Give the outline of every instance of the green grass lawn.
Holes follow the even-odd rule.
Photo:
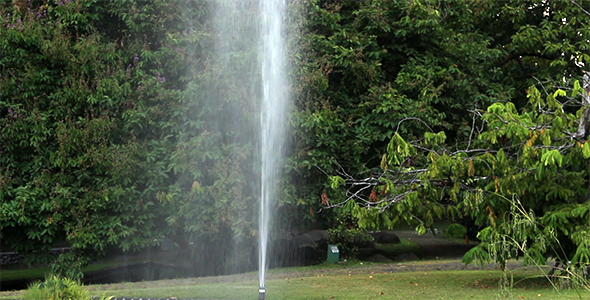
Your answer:
[[[514,288],[501,290],[499,283],[503,273],[496,270],[454,271],[436,270],[438,265],[443,266],[457,261],[448,261],[427,261],[390,264],[371,264],[355,261],[337,265],[326,264],[310,267],[274,269],[269,271],[266,287],[268,300],[297,300],[310,299],[314,300],[339,299],[345,300],[370,299],[590,299],[590,293],[584,290],[564,289],[556,291],[546,279],[539,277],[540,271],[532,269],[518,269],[508,274],[513,277]],[[87,286],[94,296],[110,295],[121,297],[145,297],[162,298],[167,297],[209,299],[257,299],[258,282],[256,273],[225,276],[155,281],[149,282],[125,283]],[[21,292],[1,292],[0,298],[18,298]],[[406,266],[415,270],[420,268],[433,269],[424,271],[399,272],[400,267]],[[399,270],[391,273],[394,267]]]
[[[37,268],[32,268],[12,270],[8,270],[4,269],[0,270],[0,281],[25,280],[39,278],[43,278],[51,269],[48,267],[35,267]]]
[[[511,290],[505,290],[503,298],[498,283],[502,275],[500,271],[444,271],[342,275],[332,276],[329,269],[312,277],[288,277],[266,281],[267,300],[282,299],[286,300],[315,299],[319,300],[332,299],[345,299],[349,300],[364,299],[558,299],[588,299],[590,295],[587,291],[581,291],[579,296],[575,290],[567,289],[556,292],[546,280],[538,278],[522,279],[539,273],[532,271],[522,271],[515,279],[518,283]],[[257,299],[258,280],[249,279],[236,281],[224,282],[202,283],[180,280],[174,285],[174,281],[111,285],[93,287],[93,293],[99,297],[105,290],[107,295],[131,297],[166,297],[216,299]]]
[[[405,262],[382,264],[349,260],[334,264],[325,263],[313,266],[272,269],[268,272],[266,287],[268,300],[297,300],[310,299],[314,300],[339,299],[345,300],[376,299],[590,299],[590,292],[582,289],[561,289],[557,291],[542,275],[539,270],[518,268],[514,267],[515,271],[507,274],[514,278],[512,288],[500,288],[500,283],[503,273],[497,270],[457,270],[464,267],[458,259]],[[258,281],[257,272],[225,276],[100,285],[87,286],[94,296],[110,295],[120,297],[129,297],[217,299],[257,299]],[[412,252],[419,253],[421,246],[402,238],[402,243],[391,245],[375,245],[380,249],[392,254]],[[43,277],[48,268],[41,269],[1,271],[0,275],[2,279]],[[106,262],[89,266],[85,271],[107,268],[122,262]],[[0,292],[0,299],[18,298],[22,292]]]

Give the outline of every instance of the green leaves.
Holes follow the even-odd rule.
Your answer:
[[[381,169],[384,170],[384,171],[388,169],[388,161],[387,156],[385,153],[382,157],[380,167],[381,165]]]
[[[561,167],[563,163],[563,157],[561,153],[557,150],[552,150],[545,152],[541,157],[541,163],[543,163],[545,167],[546,166],[556,166]]]
[[[560,96],[565,96],[567,95],[565,91],[560,89],[558,89],[554,92],[553,97],[556,98]],[[578,85],[579,87],[579,84]]]
[[[412,145],[408,143],[396,132],[390,141],[387,147],[387,150],[389,154],[389,164],[394,165],[398,165],[402,163],[406,158],[411,156],[415,153],[415,149]]]
[[[581,146],[582,150],[582,154],[585,159],[586,159],[590,158],[590,144],[587,142],[586,142]]]
[[[342,185],[346,184],[345,183],[344,179],[339,176],[330,176],[329,181],[330,179],[331,188],[336,190],[337,189]]]
[[[485,249],[485,244],[481,244],[475,247],[474,247],[467,252],[465,254],[462,259],[462,262],[467,265],[472,263],[475,261],[479,262],[479,263],[482,268],[490,261],[492,257],[490,255]]]
[[[446,140],[446,135],[444,131],[440,131],[439,133],[435,133],[427,132],[424,133],[425,141],[426,143],[430,143],[436,145],[443,144]]]

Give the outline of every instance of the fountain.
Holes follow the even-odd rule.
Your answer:
[[[270,211],[271,201],[275,195],[278,173],[280,167],[281,151],[284,135],[284,123],[287,98],[286,64],[283,33],[283,18],[285,7],[285,0],[260,0],[261,30],[260,61],[262,76],[261,144],[261,157],[262,161],[261,180],[261,196],[259,224],[260,241],[259,246],[259,272],[260,288],[259,299],[264,299],[265,291],[265,277],[267,264],[268,230],[270,219]]]
[[[259,116],[259,135],[253,137],[259,146],[260,175],[259,188],[259,253],[258,261],[260,286],[258,299],[265,299],[265,277],[267,266],[267,251],[269,243],[269,228],[271,220],[271,208],[276,192],[285,131],[285,119],[288,96],[288,84],[286,78],[286,64],[283,20],[285,15],[286,0],[218,0],[214,12],[217,47],[216,51],[217,61],[216,65],[221,70],[220,74],[226,81],[241,87],[226,86],[222,89],[244,91],[238,97],[244,102],[249,102],[246,107],[256,107],[255,111]],[[217,92],[220,100],[232,92]],[[233,122],[231,115],[228,121]]]
[[[261,286],[259,289],[259,293],[258,300],[264,300],[265,298],[265,287]]]

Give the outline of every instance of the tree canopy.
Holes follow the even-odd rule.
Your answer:
[[[486,229],[481,234],[482,243],[471,258],[497,257],[491,241],[501,236],[542,237],[553,242],[530,244],[537,252],[533,259],[556,254],[547,246],[558,240],[567,250],[566,255],[582,262],[589,260],[585,243],[588,187],[587,102],[583,71],[589,60],[590,30],[587,0],[570,1],[421,0],[407,1],[375,0],[352,1],[308,0],[290,2],[287,35],[290,45],[292,103],[290,147],[276,204],[278,227],[296,226],[302,228],[315,221],[331,227],[339,214],[352,214],[362,227],[387,227],[397,222],[417,220],[421,232],[439,217],[470,217]],[[248,99],[250,87],[241,83],[238,74],[250,71],[256,47],[240,33],[251,28],[231,28],[213,15],[228,3],[211,0],[16,0],[0,2],[0,236],[3,244],[26,256],[28,262],[48,262],[48,249],[62,242],[74,248],[55,265],[56,271],[76,270],[113,247],[131,251],[170,242],[182,249],[195,270],[214,270],[215,274],[240,269],[239,261],[252,265],[256,224],[256,161],[256,99]],[[513,231],[517,211],[539,225]],[[215,37],[220,30],[232,31],[234,40],[245,44],[239,48]],[[226,62],[216,56],[221,46],[232,48]]]
[[[446,137],[444,132],[426,132],[423,138],[408,142],[396,133],[388,145],[388,154],[383,156],[381,170],[369,177],[357,179],[347,174],[331,177],[332,187],[347,186],[345,201],[329,205],[344,207],[359,219],[359,226],[372,228],[387,227],[401,221],[417,223],[417,231],[425,233],[437,218],[449,217],[455,219],[469,217],[484,228],[480,233],[481,244],[464,258],[468,262],[477,259],[487,261],[493,258],[501,262],[519,256],[524,251],[528,260],[544,263],[547,257],[556,257],[564,261],[589,263],[590,252],[586,240],[588,228],[588,160],[590,153],[587,127],[580,136],[578,130],[581,118],[586,118],[587,107],[581,105],[589,95],[576,80],[570,91],[560,89],[544,95],[534,86],[529,89],[529,109],[518,112],[512,102],[491,104],[486,111],[473,111],[481,127],[475,127],[473,137],[464,149],[451,149],[445,146]],[[564,105],[576,106],[580,109],[567,112]]]
[[[445,25],[443,15],[472,19],[469,30],[482,36],[485,50],[467,52],[478,58],[477,67],[483,67],[481,73],[465,77],[467,87],[486,86],[481,97],[468,92],[473,90],[465,87],[455,90],[451,102],[462,107],[464,114],[441,111],[442,120],[459,127],[445,127],[426,114],[407,114],[389,119],[395,129],[381,156],[359,173],[345,161],[341,168],[329,169],[333,196],[318,203],[321,208],[337,207],[358,219],[359,226],[367,228],[390,228],[401,221],[416,224],[419,232],[423,233],[438,219],[471,219],[483,229],[478,233],[482,243],[465,256],[464,262],[496,260],[503,263],[508,259],[524,255],[525,261],[543,263],[550,256],[560,260],[588,264],[590,251],[587,241],[588,181],[588,112],[589,82],[580,80],[587,59],[588,15],[576,2],[521,1],[518,5],[493,1],[479,1],[480,10],[474,10],[475,3],[446,1],[408,4],[407,15],[411,16],[413,5],[436,11],[433,18]],[[454,33],[471,41],[452,45],[451,50],[435,52],[445,59],[450,59],[458,70],[468,70],[461,61],[469,55],[448,55],[478,40],[460,33]],[[418,120],[426,128],[421,135],[404,130],[403,124]],[[473,14],[460,13],[461,8],[478,12]],[[477,18],[490,25],[478,27]],[[415,74],[423,69],[415,65],[411,69]],[[443,84],[439,91],[445,91],[452,84]],[[399,72],[396,82],[407,75]],[[425,103],[418,96],[413,103]],[[481,56],[484,51],[494,56]],[[448,65],[440,71],[450,70]],[[401,108],[411,110],[411,105]],[[443,105],[447,109],[453,105]]]

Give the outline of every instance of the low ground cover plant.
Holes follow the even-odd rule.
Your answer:
[[[92,297],[88,290],[77,280],[54,275],[50,275],[43,281],[36,282],[30,285],[29,287],[22,295],[22,300],[87,300],[92,299]],[[113,297],[108,297],[103,294],[100,300],[109,300]]]

